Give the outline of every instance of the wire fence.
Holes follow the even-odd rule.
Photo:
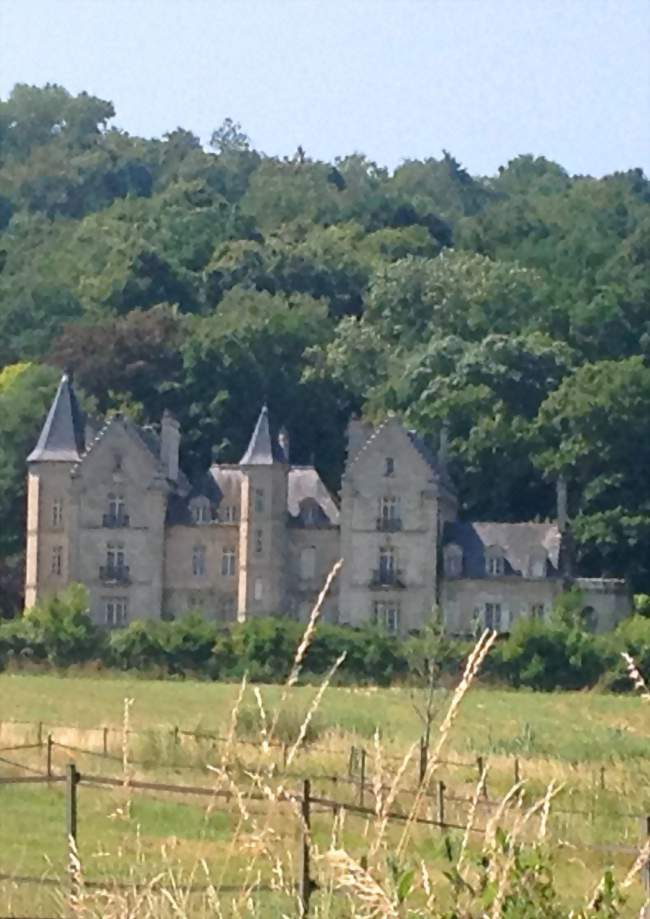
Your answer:
[[[368,782],[365,775],[366,751],[353,748],[349,760],[350,769],[359,765],[362,775],[336,776],[324,773],[305,778],[298,773],[284,772],[280,778],[301,780],[302,784],[298,789],[275,788],[271,800],[268,793],[257,790],[254,782],[247,788],[240,791],[248,802],[255,802],[262,807],[289,805],[298,819],[301,830],[300,853],[300,876],[296,886],[303,917],[309,914],[311,895],[317,885],[311,874],[310,851],[310,822],[313,814],[328,812],[334,817],[342,812],[367,820],[381,819],[391,823],[404,823],[441,830],[442,834],[456,831],[484,837],[488,825],[474,825],[473,820],[450,819],[446,812],[449,805],[503,807],[503,803],[485,797],[477,802],[467,796],[450,794],[444,782],[437,781],[434,793],[423,787],[399,789],[400,794],[435,800],[436,816],[424,816],[415,805],[401,809],[394,798],[390,811],[377,797],[391,787]],[[0,785],[49,785],[65,783],[66,837],[76,843],[78,821],[77,796],[79,787],[117,789],[124,789],[131,793],[186,796],[230,803],[237,797],[231,789],[205,785],[153,781],[124,774],[120,777],[90,772],[78,772],[74,763],[67,763],[65,775],[55,771],[53,753],[58,748],[64,752],[101,757],[113,762],[121,759],[107,752],[90,750],[56,741],[49,735],[38,743],[16,744],[0,752],[27,753],[46,749],[47,758],[44,769],[2,757],[0,761],[29,775],[0,776]],[[642,832],[639,843],[589,844],[580,840],[570,843],[572,850],[623,854],[636,860],[650,836],[650,816],[638,814],[626,816],[642,819]],[[83,883],[90,890],[151,888],[151,881],[127,881],[90,878]],[[0,874],[0,881],[17,885],[30,884],[60,887],[67,882],[58,878],[6,873]],[[311,787],[322,782],[340,783],[354,789],[356,800],[343,800],[339,796],[314,793]],[[239,885],[219,885],[219,893],[238,893],[247,889]],[[187,892],[204,893],[210,885],[188,885]],[[262,884],[254,888],[262,893],[276,888]],[[589,812],[567,809],[565,813],[583,816]],[[646,882],[650,884],[650,862],[645,869]],[[365,803],[365,795],[373,796],[372,807]],[[463,768],[474,764],[461,763]]]

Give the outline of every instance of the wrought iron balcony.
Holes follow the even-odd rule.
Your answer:
[[[389,532],[397,532],[402,530],[402,523],[401,519],[396,517],[392,518],[388,517],[378,517],[376,521],[376,528],[378,531]]]
[[[130,570],[128,566],[124,565],[107,565],[100,566],[99,573],[100,580],[105,583],[111,583],[126,584],[130,582]]]
[[[405,586],[402,569],[396,568],[380,569],[373,570],[370,583],[370,588],[380,588],[389,587],[404,588]]]
[[[103,514],[102,523],[103,527],[108,528],[122,528],[130,526],[130,518],[128,514],[120,513],[122,514],[109,514]]]

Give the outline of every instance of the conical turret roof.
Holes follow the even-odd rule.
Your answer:
[[[239,465],[268,465],[287,462],[279,443],[271,436],[268,409],[265,404],[260,413],[247,449],[241,459]]]
[[[63,374],[52,404],[36,445],[26,461],[31,462],[58,461],[63,462],[78,462],[84,450],[84,421],[69,374]]]

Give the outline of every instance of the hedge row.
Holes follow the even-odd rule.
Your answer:
[[[246,672],[252,681],[278,683],[287,679],[304,627],[283,617],[257,619],[225,628],[195,614],[174,622],[137,620],[124,629],[108,632],[98,629],[88,616],[86,591],[76,584],[61,595],[33,609],[27,617],[0,624],[0,667],[22,665],[27,661],[60,668],[95,661],[110,668],[141,671],[160,676],[195,676],[216,680],[238,680]],[[568,599],[556,610],[549,621],[520,620],[508,637],[499,641],[484,666],[482,678],[513,686],[541,690],[590,688],[596,685],[621,691],[632,689],[620,652],[631,653],[642,672],[650,675],[650,619],[638,615],[628,619],[609,635],[595,636],[585,629],[579,615],[580,601]],[[419,635],[401,639],[374,628],[355,629],[321,623],[308,650],[303,667],[303,678],[318,677],[327,672],[342,652],[346,655],[336,681],[387,684],[427,680],[432,672],[435,678],[457,677],[473,643],[449,639],[436,627],[427,628]]]

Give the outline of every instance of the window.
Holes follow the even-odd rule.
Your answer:
[[[263,583],[261,578],[256,578],[254,582],[254,600],[259,601],[262,599],[263,593]]]
[[[304,580],[314,579],[316,567],[316,551],[315,547],[306,547],[301,551],[300,560],[300,577]]]
[[[256,488],[254,498],[254,509],[256,513],[263,513],[265,506],[264,494],[264,490],[260,488]]]
[[[500,603],[486,603],[485,608],[484,619],[486,628],[501,631],[502,625],[502,611]]]
[[[451,544],[445,547],[444,554],[444,560],[445,576],[452,578],[461,577],[463,572],[463,552],[461,547],[456,544]]]
[[[255,554],[260,556],[263,552],[263,532],[260,528],[255,531]]]
[[[195,524],[203,524],[210,523],[212,518],[210,506],[209,502],[207,500],[192,502],[191,508],[192,518]]]
[[[377,528],[386,531],[393,531],[401,529],[400,502],[400,498],[395,496],[386,496],[379,499],[378,504],[378,513]]]
[[[222,553],[222,557],[221,572],[223,576],[234,576],[236,572],[236,558],[235,549],[230,547],[224,547]]]
[[[373,609],[373,619],[374,623],[392,633],[396,633],[399,631],[400,619],[400,606],[398,602],[394,601],[375,601]]]
[[[396,556],[394,548],[390,547],[381,547],[379,554],[379,579],[380,583],[385,584],[393,583],[396,575]]]
[[[125,511],[125,500],[123,495],[119,494],[109,493],[107,497],[108,499],[108,513],[104,515],[103,525],[109,527],[124,526],[128,526],[129,519]]]
[[[545,611],[544,604],[532,604],[530,610],[531,614],[531,618],[541,620],[543,620]]]
[[[193,575],[197,577],[205,576],[206,572],[206,553],[205,546],[201,545],[197,545],[193,547],[192,554],[192,567]]]
[[[221,515],[223,522],[233,523],[238,520],[238,509],[236,505],[227,505],[223,507]]]
[[[52,504],[52,527],[58,529],[63,527],[63,503],[62,499],[55,499]]]
[[[105,602],[105,622],[108,627],[122,626],[126,624],[128,619],[128,600],[124,597],[119,597],[115,598],[108,598]]]
[[[51,565],[51,574],[57,576],[61,576],[63,572],[63,546],[52,546]]]
[[[121,517],[124,512],[125,506],[125,502],[123,496],[110,493],[108,496],[108,503],[109,515],[115,518]]]
[[[124,547],[120,544],[109,543],[107,546],[106,559],[106,565],[109,570],[119,570],[125,568],[125,556]]]
[[[390,457],[386,457],[384,464],[384,475],[389,477],[394,475],[395,467],[394,462],[394,458]]]
[[[503,576],[505,573],[505,558],[500,554],[494,552],[489,554],[486,559],[486,571],[489,576]]]

